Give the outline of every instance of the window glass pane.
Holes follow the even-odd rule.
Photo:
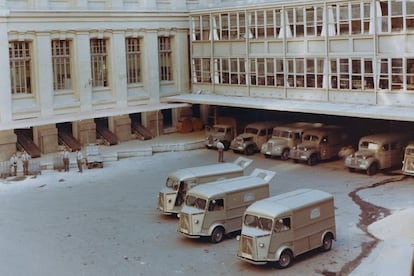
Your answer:
[[[52,59],[53,81],[53,90],[66,90],[72,88],[71,73],[71,67],[70,44],[70,40],[52,40],[51,46],[52,48]]]
[[[10,68],[11,90],[12,94],[28,94],[32,93],[31,84],[31,65],[30,42],[24,41],[13,41],[9,43],[9,60]]]
[[[90,43],[91,51],[91,55],[92,77],[92,87],[108,87],[108,75],[107,60],[107,56],[106,39],[91,39]]]
[[[141,82],[141,60],[140,43],[140,39],[138,38],[127,38],[126,41],[126,51],[127,73],[127,82],[128,84],[139,83]]]

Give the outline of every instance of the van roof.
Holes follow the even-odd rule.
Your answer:
[[[328,199],[333,199],[333,195],[323,191],[311,189],[300,189],[281,194],[268,198],[260,200],[256,202],[249,206],[246,212],[258,213],[263,214],[270,217],[276,217],[283,214],[291,212],[297,209],[302,208],[315,203],[324,201]]]
[[[240,166],[236,164],[232,163],[216,163],[218,164],[214,164],[196,167],[187,168],[178,170],[170,174],[170,176],[173,176],[179,179],[188,178],[192,178],[198,176],[204,176],[211,175],[215,173],[225,173],[238,172],[244,169]]]
[[[298,131],[303,131],[307,129],[313,128],[317,128],[322,126],[322,124],[315,123],[301,122],[296,122],[294,123],[276,126],[273,128],[279,130]]]
[[[265,121],[261,122],[255,122],[247,124],[245,128],[251,127],[254,128],[266,128],[275,127],[275,126],[280,124],[279,122],[271,121]]]
[[[399,141],[403,142],[407,142],[408,139],[413,138],[408,135],[410,134],[402,133],[378,133],[376,134],[368,135],[360,138],[360,141],[365,141],[382,142],[380,143],[388,142]]]
[[[328,132],[333,131],[337,131],[345,128],[342,128],[344,127],[333,125],[321,125],[323,126],[315,127],[304,130],[304,133],[309,134],[309,133],[314,134],[319,134]]]
[[[188,194],[210,198],[222,194],[235,191],[240,190],[262,186],[264,185],[268,185],[268,182],[264,179],[260,177],[254,176],[248,175],[250,176],[244,176],[216,181],[201,185],[196,186],[189,190]]]

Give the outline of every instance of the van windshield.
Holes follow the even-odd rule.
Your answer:
[[[177,179],[171,178],[167,178],[166,185],[168,187],[173,189],[174,190],[178,190],[179,186],[179,181]]]
[[[245,129],[245,133],[256,134],[258,133],[258,129],[250,127],[248,127]]]
[[[289,131],[284,131],[276,129],[274,129],[273,132],[272,136],[274,137],[287,138],[292,138],[291,132]]]
[[[414,155],[414,148],[407,148],[406,150],[406,154],[409,155]]]
[[[308,134],[303,137],[303,141],[318,141],[319,139],[320,138],[316,135],[312,135]]]
[[[214,131],[218,134],[224,134],[226,129],[222,127],[214,127]]]
[[[198,209],[205,210],[206,204],[206,200],[201,198],[199,198],[189,195],[187,195],[186,200],[186,205],[192,207],[194,207]]]
[[[376,143],[366,141],[362,141],[360,144],[360,149],[379,150],[377,149],[379,149],[379,145]]]
[[[244,219],[244,225],[249,227],[256,228],[266,231],[270,232],[272,228],[272,224],[273,222],[271,219],[260,217],[254,215],[246,214],[245,218]]]

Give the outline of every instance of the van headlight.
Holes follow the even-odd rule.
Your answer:
[[[194,223],[197,224],[199,223],[199,220],[198,219],[194,219]]]
[[[264,248],[264,243],[259,243],[259,247],[262,248]]]

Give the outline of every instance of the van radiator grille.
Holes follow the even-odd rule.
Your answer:
[[[273,149],[273,143],[268,143],[267,145],[267,149],[268,151],[272,151]]]
[[[251,257],[253,254],[253,239],[254,238],[243,235],[241,237],[241,249],[242,253],[249,255]]]
[[[188,214],[185,214],[181,213],[180,216],[180,227],[181,231],[188,233],[189,233],[190,229],[189,222],[189,218]]]

